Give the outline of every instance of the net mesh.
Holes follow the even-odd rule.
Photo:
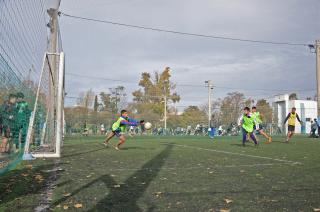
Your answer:
[[[27,152],[38,153],[52,153],[56,152],[56,142],[57,122],[56,124],[57,116],[57,107],[59,106],[57,102],[57,89],[60,57],[57,55],[50,54],[46,54],[44,61],[42,72],[37,91],[34,109],[31,117],[28,137],[29,143],[29,148],[27,148]]]
[[[55,110],[57,98],[56,85],[54,82],[58,79],[59,59],[59,55],[48,55],[44,61],[43,57],[47,51],[58,53],[62,52],[62,46],[58,23],[56,23],[56,28],[55,47],[52,43],[52,17],[47,11],[53,5],[49,5],[48,1],[43,0],[17,1],[3,0],[0,4],[0,115],[0,174],[15,166],[22,158],[26,145],[29,129],[33,129],[29,141],[30,147],[27,151],[34,152],[44,151],[44,146],[47,146],[46,151],[55,152],[54,143],[55,139],[56,123],[55,119],[57,114]],[[34,120],[32,124],[30,123],[34,116]],[[39,91],[37,96],[38,86]]]

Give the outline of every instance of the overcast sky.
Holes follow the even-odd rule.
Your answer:
[[[259,44],[192,37],[129,28],[69,18],[61,15],[60,22],[64,50],[67,56],[66,61],[66,74],[73,73],[104,78],[121,79],[127,81],[126,83],[75,77],[70,75],[66,76],[66,88],[69,96],[78,96],[79,92],[92,88],[95,92],[106,91],[111,87],[119,85],[125,86],[130,99],[132,90],[137,89],[141,72],[161,71],[167,66],[171,67],[172,80],[179,84],[191,84],[204,85],[204,81],[210,79],[218,87],[229,87],[237,89],[215,88],[213,98],[220,98],[232,91],[239,91],[252,98],[270,97],[279,93],[286,93],[282,90],[298,91],[299,97],[314,96],[316,87],[315,78],[315,54],[310,53],[308,47],[298,46],[281,46],[265,44]],[[62,0],[60,11],[73,15],[137,25],[194,33],[249,39],[313,44],[316,39],[320,39],[320,0],[314,0],[166,0]],[[207,101],[207,91],[205,87],[192,87],[178,86],[177,91],[183,99],[179,104],[182,108],[187,105],[199,105]],[[67,105],[74,104],[74,100],[68,98]]]

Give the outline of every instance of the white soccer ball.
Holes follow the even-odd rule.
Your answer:
[[[144,125],[145,129],[149,130],[150,129],[152,128],[152,124],[150,122],[146,122]]]

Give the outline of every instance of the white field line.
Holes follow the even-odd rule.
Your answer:
[[[269,163],[253,164],[235,165],[227,165],[223,166],[219,165],[206,167],[205,166],[201,166],[183,167],[171,167],[155,168],[149,167],[151,168],[143,168],[145,169],[137,168],[122,168],[108,169],[111,171],[126,171],[151,170],[184,170],[201,169],[205,169],[209,171],[218,168],[228,168],[247,167],[252,167],[267,166],[286,165],[288,165],[287,161],[286,163]],[[293,166],[293,162],[288,164],[292,164]]]
[[[186,145],[182,145],[176,144],[165,143],[165,144],[170,145],[181,147],[194,149],[201,150],[209,151],[214,152],[222,153],[226,154],[235,155],[247,157],[257,158],[261,159],[272,160],[285,163],[296,164],[303,164],[300,162],[292,161],[288,160],[280,159],[268,157],[263,156],[251,155],[239,153],[231,152],[220,150],[208,149],[199,147],[195,147]]]

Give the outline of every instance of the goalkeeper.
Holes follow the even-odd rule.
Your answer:
[[[116,147],[114,148],[117,150],[119,150],[120,146],[124,143],[126,139],[124,134],[127,126],[134,126],[143,125],[145,121],[141,120],[140,122],[134,119],[132,119],[128,117],[128,113],[126,110],[122,110],[121,113],[121,115],[116,122],[114,122],[111,129],[112,131],[108,134],[106,139],[103,144],[106,146],[108,146],[109,140],[115,136],[119,137],[119,141]]]

